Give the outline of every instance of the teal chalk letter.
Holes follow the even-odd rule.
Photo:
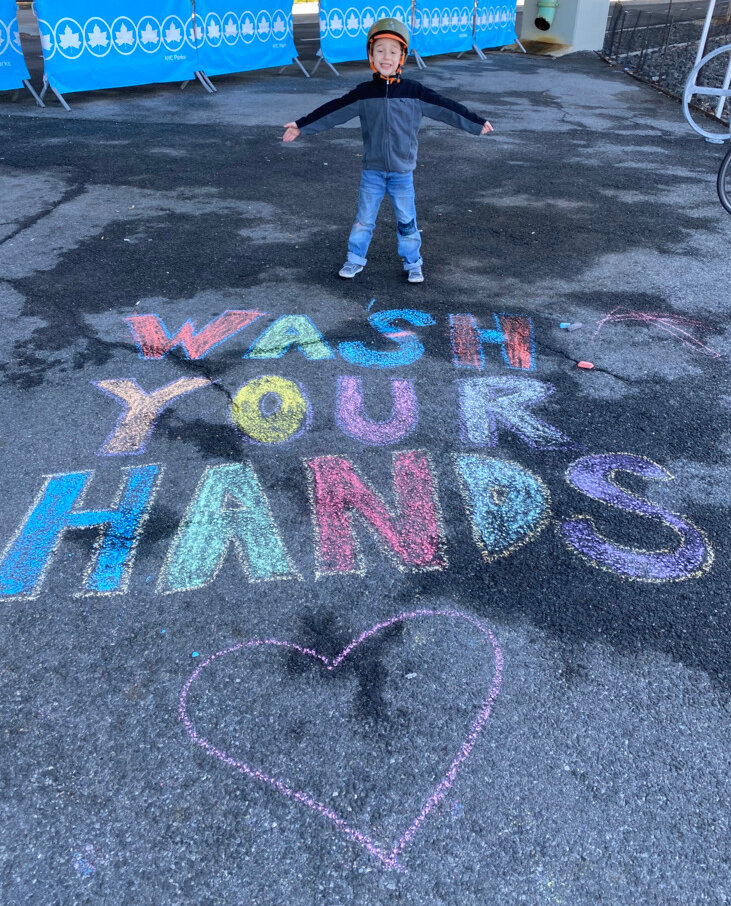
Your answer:
[[[286,315],[279,318],[256,339],[244,357],[250,359],[265,359],[280,358],[293,346],[299,349],[306,358],[312,360],[334,359],[334,354],[315,325],[306,315]]]
[[[166,592],[188,591],[202,587],[214,580],[222,565],[232,544],[241,563],[252,582],[300,577],[291,565],[270,511],[264,492],[251,465],[236,463],[210,467],[206,470],[195,495],[173,541],[159,579],[158,590]]]

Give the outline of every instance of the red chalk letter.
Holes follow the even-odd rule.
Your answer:
[[[249,325],[263,314],[261,312],[244,310],[227,310],[208,324],[199,332],[195,333],[195,321],[186,321],[173,337],[156,314],[135,315],[125,319],[128,324],[143,357],[149,359],[161,358],[175,347],[182,346],[188,359],[200,359],[214,347]]]
[[[379,495],[359,477],[350,461],[343,457],[329,456],[315,458],[307,463],[313,474],[313,508],[316,522],[318,571],[320,575],[359,572],[365,572],[353,528],[353,510],[357,512],[400,567],[424,570],[443,569],[447,564],[442,551],[444,540],[438,515],[435,483],[424,451],[404,451],[393,455],[393,483],[397,507],[395,513],[388,509]]]
[[[533,325],[530,318],[504,314],[494,314],[496,329],[480,329],[475,319],[471,314],[454,314],[450,316],[451,340],[454,366],[482,371],[484,367],[483,344],[500,345],[504,361],[509,368],[525,370],[534,370],[533,351]]]

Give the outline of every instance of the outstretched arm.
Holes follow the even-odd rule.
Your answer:
[[[429,88],[422,86],[420,97],[421,107],[423,115],[471,133],[483,135],[493,131],[492,125],[483,117],[457,102],[441,95]]]
[[[282,141],[289,142],[293,141],[300,135],[314,134],[348,121],[359,114],[359,98],[357,88],[340,97],[328,102],[297,121],[285,124],[285,131]]]

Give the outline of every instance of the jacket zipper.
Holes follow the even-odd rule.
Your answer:
[[[390,172],[390,139],[389,118],[388,105],[389,81],[386,82],[385,101],[385,122],[386,144],[386,153],[384,162],[386,165],[386,170]]]

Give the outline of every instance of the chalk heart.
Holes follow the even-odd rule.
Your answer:
[[[488,720],[501,686],[503,655],[493,633],[471,614],[449,609],[403,612],[360,633],[333,658],[290,641],[255,638],[214,654],[200,664],[182,688],[178,713],[191,740],[227,766],[264,784],[326,820],[373,856],[384,869],[405,871],[399,858],[431,813],[438,808],[470,756]],[[400,724],[395,740],[392,726],[370,729],[352,718],[358,686],[369,670],[375,677],[376,699],[384,702],[384,686],[390,686],[390,720]],[[335,799],[327,770],[352,764],[349,787],[362,793]],[[209,726],[208,736],[226,737],[222,743],[197,732],[190,711],[196,711],[198,723]],[[377,806],[368,801],[374,783],[383,783]],[[396,776],[411,789],[395,791]],[[444,727],[450,732],[445,745]]]

